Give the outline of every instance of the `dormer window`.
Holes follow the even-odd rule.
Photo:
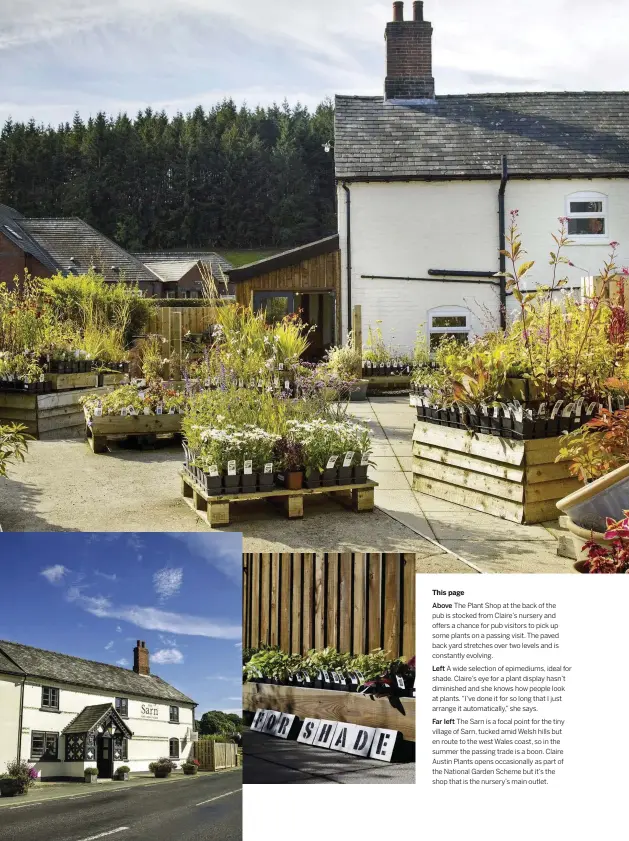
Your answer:
[[[601,241],[609,241],[607,218],[607,195],[593,192],[582,192],[569,195],[566,200],[566,213],[569,238],[576,242]]]

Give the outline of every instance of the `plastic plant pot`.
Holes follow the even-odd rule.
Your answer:
[[[324,469],[321,475],[321,485],[326,487],[331,486],[337,483],[337,468],[335,467],[333,468],[328,468]]]
[[[321,486],[321,474],[318,470],[314,469],[304,476],[304,486],[310,489],[313,488],[317,488]]]
[[[255,492],[257,483],[256,478],[256,474],[253,473],[249,474],[245,474],[243,473],[240,478],[241,478],[241,482],[240,482],[242,493],[251,493]]]
[[[547,427],[547,423],[545,418],[537,417],[534,421],[534,432],[533,434],[535,439],[540,439],[546,437]]]
[[[352,467],[340,466],[338,470],[337,484],[341,485],[350,484],[352,480]]]
[[[449,414],[448,410],[444,408],[440,408],[438,411],[438,422],[443,426],[449,426]]]
[[[206,473],[202,473],[202,487],[208,495],[215,496],[221,495],[223,490],[222,483],[222,476],[211,476]]]
[[[500,416],[492,415],[490,419],[491,423],[491,434],[497,437],[501,435],[502,425]]]
[[[367,392],[369,383],[368,379],[361,379],[357,381],[356,386],[350,390],[349,399],[352,402],[361,402],[367,400]]]
[[[358,465],[353,468],[353,482],[357,484],[363,484],[367,482],[368,472],[368,465]]]
[[[629,509],[629,463],[591,483],[579,490],[560,500],[557,504],[558,509],[567,515],[573,523],[582,528],[591,531],[604,533],[606,529],[606,518],[610,517],[616,521],[621,519],[624,510]]]
[[[266,473],[262,472],[257,474],[258,486],[260,490],[271,490],[275,483],[275,477],[274,473]]]
[[[505,415],[501,417],[501,437],[508,439],[511,439],[513,435],[513,418],[509,415]]]
[[[230,475],[226,474],[222,477],[225,490],[226,494],[235,494],[239,493],[240,487],[240,479],[239,475]]]

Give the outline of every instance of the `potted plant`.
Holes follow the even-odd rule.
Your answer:
[[[200,764],[199,760],[195,759],[190,759],[185,762],[181,765],[184,775],[196,775],[198,772]]]
[[[130,770],[129,766],[124,765],[117,768],[116,776],[119,781],[128,781],[129,779]]]
[[[167,778],[177,767],[176,763],[168,757],[163,757],[158,760],[149,764],[149,771],[153,773],[156,778]]]
[[[95,767],[89,767],[84,769],[84,781],[90,784],[94,784],[98,782],[98,769]]]
[[[369,382],[368,378],[361,378],[362,366],[362,358],[360,350],[355,347],[353,335],[350,331],[345,345],[332,347],[328,351],[323,366],[333,373],[342,381],[346,381],[349,400],[354,401],[366,401]]]
[[[289,490],[298,490],[302,488],[303,480],[303,466],[304,458],[303,447],[301,443],[293,438],[289,437],[283,437],[278,440],[275,446],[275,462],[280,466],[280,471],[277,476],[277,480]]]
[[[5,797],[20,796],[28,794],[29,789],[34,785],[38,778],[38,773],[36,768],[24,760],[12,760],[7,763],[7,773],[0,775],[0,796]]]

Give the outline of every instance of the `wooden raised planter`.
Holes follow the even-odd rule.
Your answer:
[[[415,741],[415,729],[416,699],[403,697],[390,700],[386,698],[376,698],[349,692],[305,688],[248,682],[243,685],[243,709],[252,713],[261,708],[294,714],[301,719],[308,718],[325,719],[399,731],[406,740]]]
[[[416,423],[413,436],[413,490],[517,523],[533,524],[558,519],[557,501],[581,487],[581,483],[569,475],[567,463],[554,463],[560,447],[560,437],[521,441],[480,434],[471,434],[464,430],[440,426],[420,421]]]
[[[107,437],[116,437],[121,438],[130,436],[149,435],[159,436],[176,434],[181,432],[181,414],[166,414],[159,415],[104,415],[100,417],[91,417],[83,416],[83,423],[88,441],[94,453],[101,453],[107,450]]]
[[[44,375],[45,382],[51,382],[53,391],[61,391],[75,389],[95,388],[99,386],[99,375],[96,373],[73,373],[67,374],[49,373]]]
[[[83,407],[79,403],[80,398],[86,394],[107,394],[111,388],[101,389],[87,389],[45,394],[0,393],[0,424],[23,424],[26,428],[27,433],[38,439],[55,439],[73,437],[80,437],[84,434],[85,420]]]
[[[410,390],[411,382],[411,374],[407,375],[371,376],[365,377],[368,381],[367,393],[398,390],[399,391],[406,391]]]

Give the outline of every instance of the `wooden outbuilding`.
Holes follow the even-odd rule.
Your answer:
[[[338,342],[340,335],[340,289],[341,281],[339,235],[334,235],[229,271],[229,280],[234,284],[237,303],[246,306],[250,306],[256,311],[265,310],[269,322],[277,321],[290,314],[298,313],[303,321],[315,327],[310,336],[311,346],[307,355],[311,358],[320,358],[328,348]]]

